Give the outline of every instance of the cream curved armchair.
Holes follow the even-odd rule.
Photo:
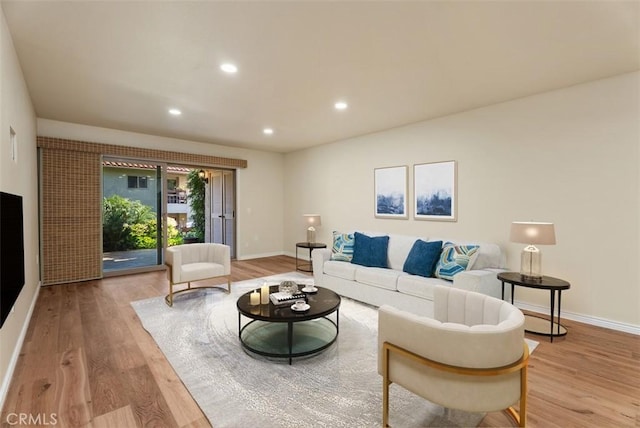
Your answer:
[[[230,292],[230,275],[231,271],[230,254],[230,247],[226,245],[214,243],[195,243],[179,245],[167,248],[165,255],[165,263],[168,268],[167,273],[169,281],[169,294],[165,297],[165,301],[169,306],[173,306],[173,296],[178,293],[193,290],[190,283],[192,282],[226,276],[227,282],[227,292]],[[186,283],[188,288],[176,291],[173,290],[174,285]],[[199,288],[212,288],[218,286],[200,286]]]
[[[395,383],[417,395],[444,407],[472,412],[486,412],[506,410],[519,426],[526,426],[527,368],[529,353],[524,337],[524,316],[519,309],[507,302],[478,293],[438,285],[434,293],[434,318],[421,317],[386,305],[379,308],[379,323],[378,344],[379,350],[378,369],[383,378],[383,426],[387,428],[389,420],[389,385]],[[519,402],[519,413],[513,406]]]

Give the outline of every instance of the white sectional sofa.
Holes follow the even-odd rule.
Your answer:
[[[361,232],[369,236],[389,236],[387,252],[387,268],[373,267],[366,267],[346,261],[331,260],[332,248],[316,249],[312,254],[314,281],[317,286],[326,287],[341,295],[378,307],[387,304],[420,315],[433,316],[433,292],[435,284],[445,285],[466,290],[479,292],[500,299],[502,291],[501,283],[497,279],[497,273],[505,271],[506,257],[498,245],[490,243],[460,241],[381,233]],[[477,256],[468,269],[455,275],[452,281],[434,277],[427,277],[409,274],[403,271],[403,265],[417,238],[426,241],[436,241],[451,242],[457,245],[479,245]],[[505,298],[510,297],[510,290],[505,287]]]

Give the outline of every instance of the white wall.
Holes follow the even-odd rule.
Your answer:
[[[16,302],[14,312],[10,313],[0,331],[0,406],[4,399],[10,380],[8,376],[16,362],[20,344],[27,328],[33,301],[37,294],[39,279],[39,271],[36,261],[39,246],[38,241],[37,194],[36,123],[35,114],[5,19],[1,12],[0,27],[0,191],[21,195],[23,199],[25,251],[25,285]],[[17,162],[11,160],[10,127],[17,133]]]
[[[367,230],[496,242],[506,250],[510,269],[518,270],[521,245],[508,242],[510,222],[518,220],[552,221],[556,224],[557,245],[542,247],[544,273],[571,281],[572,288],[563,294],[562,308],[564,313],[617,323],[640,332],[640,182],[638,169],[640,158],[640,73],[633,73],[559,90],[292,153],[285,155],[285,225],[285,250],[292,254],[295,242],[304,240],[305,232],[301,215],[310,212],[322,214],[322,225],[318,232],[319,240],[330,244],[332,230]],[[414,164],[455,159],[458,163],[458,222],[374,219],[373,170],[378,167],[410,165],[409,198],[413,197],[412,168]],[[549,292],[518,288],[515,299],[548,308]]]
[[[283,242],[283,167],[284,159],[282,154],[246,149],[235,148],[183,140],[55,121],[38,118],[37,123],[38,136],[44,136],[116,145],[174,151],[225,157],[246,159],[248,163],[247,169],[237,169],[237,259],[245,259],[282,254]]]

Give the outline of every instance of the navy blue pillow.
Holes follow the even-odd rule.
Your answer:
[[[387,253],[389,236],[371,237],[355,231],[354,236],[354,244],[353,255],[351,263],[370,267],[378,267],[387,268]]]
[[[414,244],[408,255],[403,267],[403,271],[412,274],[427,277],[433,277],[434,271],[442,250],[442,241],[429,241],[429,242],[418,239]]]

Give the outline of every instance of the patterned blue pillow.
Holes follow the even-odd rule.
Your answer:
[[[351,233],[342,233],[335,231],[333,233],[333,240],[332,253],[330,258],[331,260],[342,261],[350,262],[353,256],[354,244],[354,235]]]
[[[452,280],[455,275],[466,270],[470,266],[477,255],[479,247],[478,245],[455,245],[448,242],[444,246],[435,270],[435,276],[442,279],[448,280]]]

